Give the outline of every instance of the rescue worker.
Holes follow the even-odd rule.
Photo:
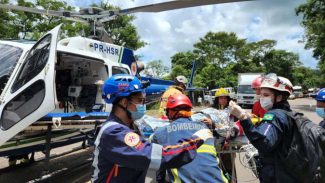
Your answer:
[[[158,143],[162,145],[175,144],[181,139],[185,138],[189,138],[196,132],[201,129],[210,129],[203,123],[191,120],[192,111],[191,113],[192,105],[190,99],[186,95],[182,94],[174,94],[168,98],[166,109],[166,113],[171,123],[170,125],[160,128],[151,136],[152,142]],[[224,176],[222,171],[219,167],[219,161],[217,155],[215,144],[213,139],[208,139],[197,151],[197,157],[190,163],[178,168],[171,169],[167,169],[168,174],[171,182],[187,182],[218,183],[229,182]],[[157,182],[164,182],[165,178],[165,171],[161,170],[157,176]]]
[[[206,139],[213,137],[210,131],[205,129],[199,131],[186,139],[182,139],[177,143],[162,146],[158,144],[151,144],[145,140],[134,131],[134,121],[141,118],[144,114],[146,109],[145,102],[145,90],[139,80],[134,76],[122,74],[118,74],[113,76],[106,80],[103,86],[103,97],[106,102],[113,105],[112,110],[107,121],[101,128],[97,136],[95,143],[94,157],[92,165],[92,182],[97,183],[107,182],[120,183],[144,183],[146,175],[148,169],[158,170],[160,168],[174,168],[179,167],[193,160],[196,155],[196,149],[202,145]]]
[[[267,111],[262,120],[260,125],[254,126],[251,120],[250,115],[233,101],[230,102],[231,113],[239,119],[245,133],[250,141],[258,151],[261,159],[262,167],[259,173],[260,183],[296,183],[300,181],[293,177],[290,172],[284,168],[283,164],[279,159],[280,154],[286,152],[291,141],[294,128],[293,128],[289,118],[282,110],[291,111],[290,106],[287,100],[293,90],[292,83],[287,78],[279,77],[275,74],[272,73],[265,76],[261,85],[261,99],[260,97],[261,106]]]
[[[255,79],[254,79],[252,83],[251,88],[255,90],[256,95],[256,99],[259,100],[255,102],[252,109],[252,115],[253,113],[256,117],[261,118],[263,117],[266,112],[266,110],[261,107],[261,104],[259,99],[260,99],[261,88],[260,88],[263,78],[263,76],[260,76]]]
[[[318,124],[321,126],[324,128],[325,128],[325,88],[323,88],[317,93],[316,99],[317,103],[316,106],[316,111],[317,115],[321,117],[322,118],[324,119]]]
[[[227,108],[231,99],[228,91],[223,88],[221,88],[215,92],[215,99],[213,104],[212,107],[219,110],[223,110]]]
[[[213,104],[212,107],[218,110],[228,110],[229,103],[231,100],[229,92],[225,89],[223,88],[221,88],[215,92],[215,99]],[[219,154],[220,157],[223,170],[227,176],[229,180],[232,180],[232,177],[236,177],[236,172],[237,171],[233,170],[232,154],[228,153],[223,153]],[[218,148],[221,150],[225,148],[226,148],[225,139],[223,139],[219,138],[218,141],[222,145],[222,149]],[[229,121],[231,122],[235,122],[237,119],[232,115],[229,116]],[[237,131],[234,131],[235,134],[233,135],[234,137],[237,136],[240,130],[240,128],[239,126]],[[239,124],[238,122],[237,127]]]
[[[175,85],[174,86],[170,86],[163,94],[160,100],[161,102],[160,101],[159,113],[159,117],[164,118],[162,119],[167,119],[167,117],[165,113],[166,104],[167,104],[168,97],[174,94],[184,94],[185,92],[186,86],[188,82],[188,81],[185,76],[179,75],[181,76],[177,76],[174,81],[175,81]]]

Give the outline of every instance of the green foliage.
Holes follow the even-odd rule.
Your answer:
[[[18,38],[17,26],[10,26],[10,22],[12,18],[7,12],[6,10],[0,9],[0,38],[6,38],[4,39],[14,38]],[[10,1],[8,0],[0,0],[1,3],[7,3]]]
[[[157,78],[161,78],[169,72],[169,68],[167,66],[163,65],[162,61],[160,60],[156,60],[149,62],[146,66],[144,71],[143,71],[145,75]]]
[[[180,75],[184,75],[187,78],[189,78],[191,73],[190,74],[191,70],[185,68],[181,65],[176,65],[175,68],[174,66],[170,75],[170,78],[175,78]]]
[[[80,23],[67,20],[52,16],[36,14],[37,13],[30,13],[19,11],[11,11],[0,9],[0,27],[2,31],[0,33],[0,39],[17,39],[19,38],[37,40],[45,33],[61,23],[63,23],[62,29],[63,37],[69,37],[78,35],[85,36],[89,36],[91,33],[91,27]],[[113,44],[121,45],[133,49],[137,49],[142,47],[147,43],[141,41],[135,26],[131,23],[135,18],[134,16],[124,15],[125,16],[120,16],[114,20],[103,23],[106,31],[109,33],[113,40]],[[23,6],[35,8],[35,7],[47,10],[60,10],[75,11],[76,9],[65,2],[58,0],[38,0],[34,1],[22,0],[18,0],[16,4]],[[105,10],[115,10],[119,7],[115,7],[103,2],[99,6]],[[0,0],[1,3],[8,3],[10,0]],[[98,6],[97,4],[92,6]]]
[[[137,49],[142,47],[146,45],[145,41],[141,41],[136,29],[136,28],[132,23],[132,22],[135,18],[135,16],[131,15],[122,15],[124,16],[119,16],[115,19],[104,23],[105,30],[108,32],[113,39],[113,43],[118,45],[122,45],[128,48],[136,50]],[[117,10],[121,8],[116,7],[102,1],[100,7],[104,9],[105,10]]]
[[[304,4],[303,4],[296,8],[296,11],[297,15],[302,14],[303,14],[303,18],[302,23],[306,30],[305,39],[306,37],[306,48],[313,48],[314,56],[317,59],[321,59],[323,62],[325,59],[325,50],[324,52],[325,44],[325,1],[323,0],[309,0]]]
[[[302,66],[298,66],[300,67],[295,68],[293,72],[293,82],[297,85],[303,86],[305,88],[311,88],[318,87],[322,85],[322,79],[323,78],[319,77],[320,72],[319,70],[315,70]]]
[[[305,48],[308,49],[313,49],[313,57],[319,60],[318,67],[320,70],[319,77],[322,78],[320,87],[325,87],[325,0],[307,0],[306,3],[300,5],[296,10],[297,15],[303,14],[302,26],[305,28],[305,36],[303,41],[306,43]]]
[[[241,49],[246,42],[244,39],[238,39],[237,35],[234,33],[219,32],[215,33],[211,32],[209,32],[203,37],[205,38],[201,38],[199,42],[195,44],[194,45],[195,48],[193,52],[204,58],[204,62],[203,62],[202,66],[204,66],[209,63],[213,63],[220,66],[226,65],[231,62],[235,62],[237,59],[237,53],[239,49]]]
[[[245,39],[239,39],[235,33],[217,32],[215,33],[209,32],[195,44],[193,51],[191,51],[176,53],[172,58],[172,69],[171,76],[172,78],[178,75],[182,74],[189,78],[194,59],[197,64],[194,80],[194,86],[201,87],[208,87],[209,89],[229,86],[236,87],[238,73],[267,73],[274,72],[281,76],[286,77],[291,80],[295,84],[299,84],[308,87],[315,87],[319,83],[316,76],[316,72],[308,68],[302,66],[298,56],[296,53],[275,49],[276,41],[267,39],[255,42],[248,43]],[[308,71],[309,75],[307,77],[302,75]]]
[[[283,50],[271,50],[270,52],[265,55],[264,62],[265,69],[266,73],[272,73],[270,72],[276,73],[281,76],[285,77],[292,81],[293,79],[292,73],[295,66],[297,66],[301,65],[298,54],[297,54]]]

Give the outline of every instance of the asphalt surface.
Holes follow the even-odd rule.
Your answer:
[[[8,162],[6,158],[0,158],[0,182],[12,183],[31,182],[63,182],[80,183],[87,182],[90,180],[92,149],[88,149],[80,150],[74,153],[58,158],[52,159],[49,163],[43,162],[38,162],[25,166],[12,169],[5,168],[8,166]],[[318,124],[322,120],[319,118],[314,111],[316,103],[314,99],[308,98],[303,98],[289,101],[293,109],[303,113],[311,120]],[[235,164],[237,172],[237,182],[241,183],[247,182],[254,183],[260,182],[253,176],[252,171],[242,166],[239,160],[239,154],[237,154]],[[74,144],[74,145],[58,148],[52,151],[52,154],[59,153],[69,150],[72,148],[80,146],[80,144]],[[154,180],[155,172],[149,171],[146,179],[146,183],[155,182]],[[43,153],[36,153],[36,159],[44,157]],[[243,153],[240,154],[242,157]]]

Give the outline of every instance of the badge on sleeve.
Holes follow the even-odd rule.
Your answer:
[[[271,121],[273,120],[274,116],[273,114],[265,114],[262,120]]]
[[[140,139],[139,135],[133,132],[130,132],[126,134],[124,138],[124,140],[125,144],[126,144],[131,147],[133,147],[137,145],[138,143],[139,145]]]

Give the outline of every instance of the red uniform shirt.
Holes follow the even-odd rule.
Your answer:
[[[252,113],[261,118],[263,118],[264,115],[267,111],[261,107],[261,105],[259,101],[258,101],[256,102],[255,102],[253,106]]]

